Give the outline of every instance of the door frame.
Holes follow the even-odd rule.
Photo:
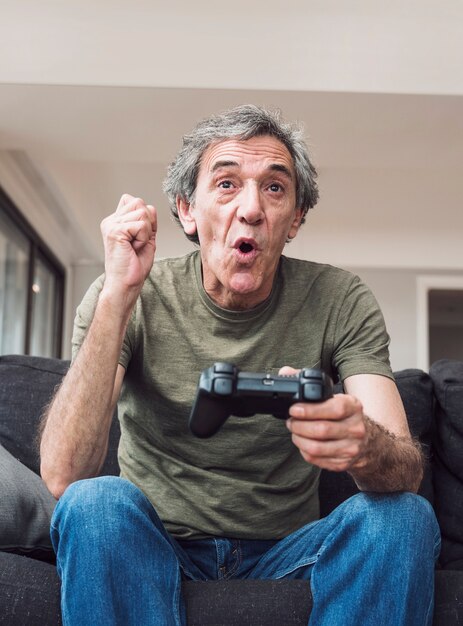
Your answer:
[[[463,291],[463,276],[453,275],[422,275],[417,277],[417,367],[425,371],[429,371],[430,364],[429,361],[429,308],[428,295],[430,290],[459,290]]]

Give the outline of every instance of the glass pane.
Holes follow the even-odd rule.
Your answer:
[[[30,347],[30,354],[36,356],[55,356],[56,340],[57,310],[57,281],[55,275],[41,257],[37,256],[35,266],[32,288],[32,313]]]
[[[24,354],[26,325],[28,270],[29,246],[28,241],[6,215],[0,210],[0,354]]]

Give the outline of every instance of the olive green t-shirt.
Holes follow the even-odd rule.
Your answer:
[[[150,499],[166,527],[176,538],[189,539],[216,536],[250,539],[279,539],[318,517],[318,469],[305,462],[292,442],[284,421],[264,414],[246,418],[230,417],[218,433],[209,439],[197,439],[188,430],[188,418],[201,371],[218,360],[232,362],[243,370],[276,373],[284,364],[296,367],[319,367],[342,380],[354,374],[370,373],[392,377],[388,359],[388,337],[381,312],[371,292],[356,276],[331,266],[282,257],[272,293],[266,301],[251,310],[237,312],[220,309],[203,290],[199,250],[182,257],[156,261],[139,297],[128,327],[120,358],[126,373],[118,407],[121,430],[119,453],[121,475],[136,484]],[[90,323],[104,277],[100,277],[90,288],[77,312],[73,340],[74,357]]]

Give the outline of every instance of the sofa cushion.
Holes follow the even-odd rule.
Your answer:
[[[435,416],[437,430],[435,440],[436,461],[434,467],[435,509],[442,533],[441,565],[446,568],[463,570],[463,361],[444,359],[434,363],[430,369],[430,374],[433,381],[436,401]]]
[[[183,591],[186,603],[189,626],[267,626],[271,624],[305,625],[311,609],[312,599],[309,585],[306,581],[296,580],[256,581],[239,580],[235,581],[194,582],[188,581],[183,583]],[[60,581],[54,566],[29,558],[0,552],[0,622],[17,626],[61,626],[60,598]],[[463,573],[455,571],[436,571],[434,626],[457,626],[463,623]]]
[[[419,489],[419,494],[426,498],[433,504],[434,500],[434,493],[432,475],[433,449],[431,445],[434,433],[434,416],[433,412],[434,404],[433,386],[431,378],[428,374],[418,369],[405,369],[394,373],[397,386],[402,399],[411,435],[420,441],[425,457],[425,467],[423,479]]]
[[[39,473],[39,458],[36,442],[37,430],[41,415],[55,388],[59,385],[64,374],[69,366],[69,362],[56,359],[13,355],[9,356],[0,356],[0,441],[7,450],[34,472]]]
[[[54,391],[60,383],[69,366],[69,361],[51,358],[16,355],[0,356],[0,442],[9,452],[37,474],[39,473],[39,462],[38,447],[36,442],[40,418]],[[118,420],[113,418],[107,458],[101,473],[115,475],[119,473],[117,458],[117,450],[120,433]]]
[[[271,625],[305,626],[310,615],[312,604],[312,596],[309,582],[302,580],[246,580],[215,581],[203,582],[187,581],[183,583],[183,593],[186,604],[188,626],[267,626]]]
[[[60,582],[55,566],[38,560],[19,555],[0,552],[0,623],[21,626],[58,626],[62,625],[60,605]]]
[[[288,626],[306,626],[313,602],[309,582],[300,580],[263,580],[259,581],[241,580],[228,581],[196,582],[189,581],[183,582],[183,593],[185,599],[189,626],[266,626],[277,624],[284,624]],[[58,626],[62,623],[60,607],[60,582],[55,566],[25,557],[0,552],[0,622],[20,626]]]

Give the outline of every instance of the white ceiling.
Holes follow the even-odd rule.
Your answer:
[[[1,0],[1,38],[0,73],[3,82],[62,84],[146,86],[227,89],[261,89],[366,92],[463,94],[463,78],[461,72],[462,0],[390,0],[386,3],[373,0],[269,0],[262,1],[236,0],[220,4],[215,0],[173,0],[168,3],[157,0],[42,0]]]
[[[48,241],[53,250],[71,264],[102,261],[98,224],[125,191],[144,197],[159,207],[161,228],[158,248],[161,255],[181,253],[190,247],[170,221],[160,187],[165,168],[180,145],[181,136],[202,116],[247,101],[283,109],[284,117],[303,121],[320,176],[321,202],[291,247],[292,254],[345,265],[432,267],[463,269],[462,239],[463,117],[463,3],[458,0],[393,0],[387,3],[333,0],[252,3],[236,0],[228,6],[204,0],[193,3],[124,2],[116,0],[70,2],[6,0],[0,3],[0,157],[24,175],[68,234],[69,242]],[[10,187],[19,203],[22,193],[8,180],[0,158],[0,183]]]

